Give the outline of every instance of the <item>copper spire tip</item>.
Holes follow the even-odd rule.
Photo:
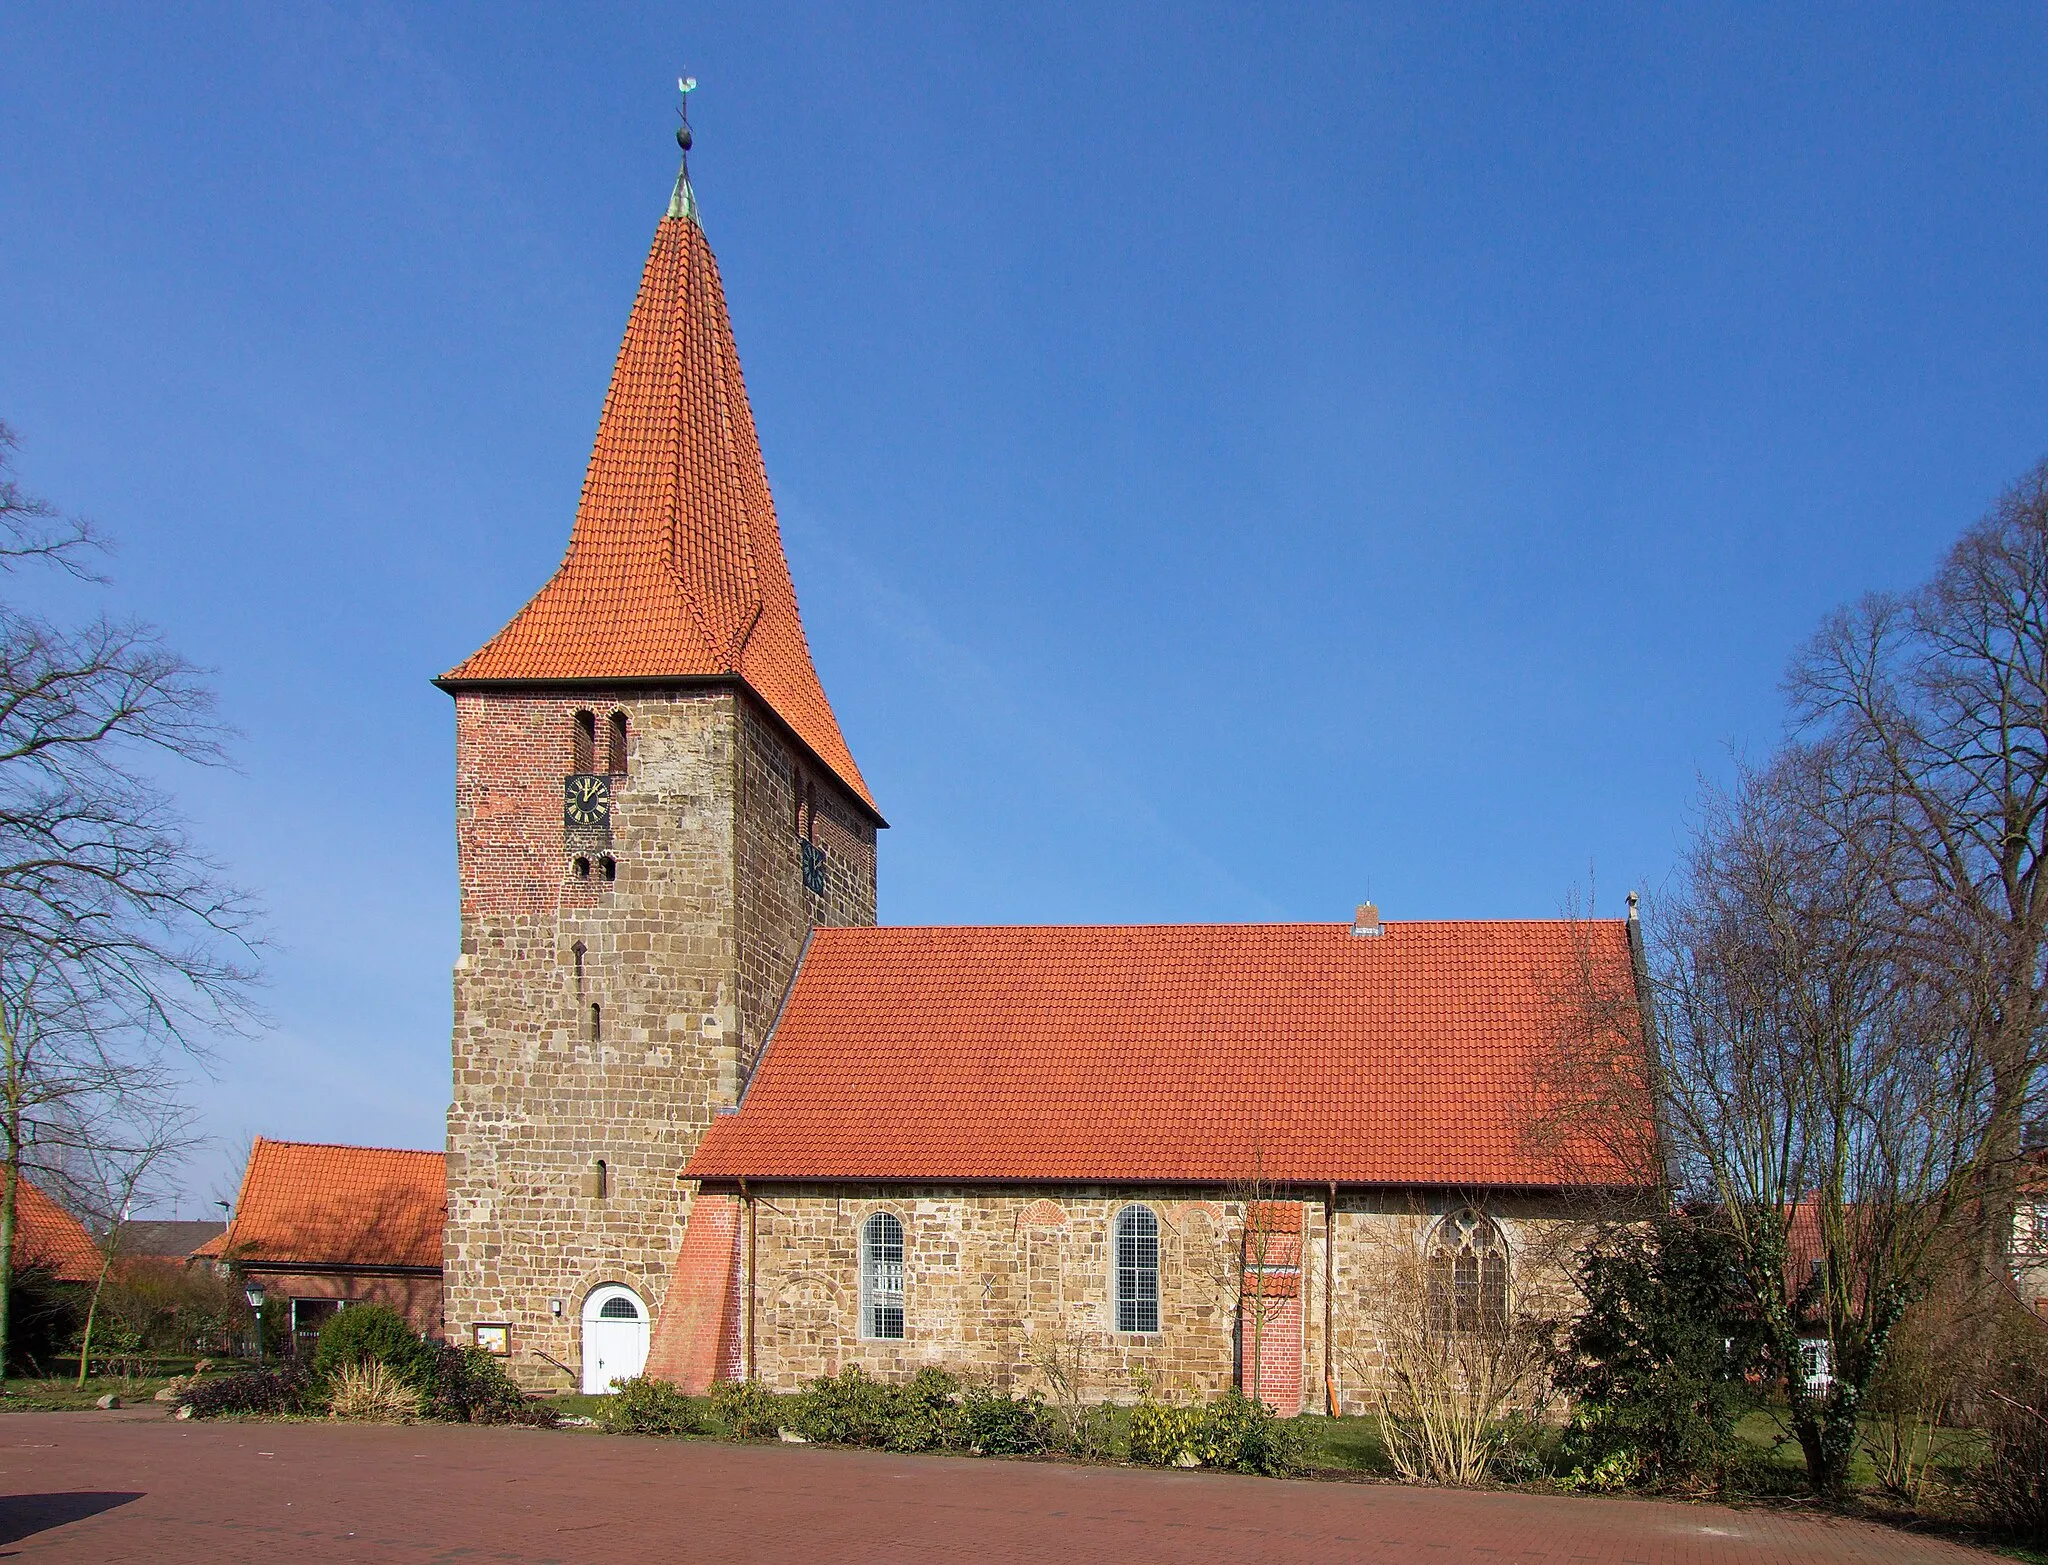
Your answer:
[[[697,218],[697,212],[694,192],[689,181],[686,156],[694,143],[687,116],[689,95],[698,85],[694,77],[678,78],[677,86],[680,97],[678,112],[681,122],[676,133],[676,140],[682,154],[681,165],[672,194],[668,214],[672,218]]]

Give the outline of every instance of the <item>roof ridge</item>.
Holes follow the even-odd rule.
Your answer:
[[[1354,927],[1349,920],[1276,920],[1270,921],[1220,920],[1212,921],[1105,923],[892,924],[864,926],[821,926],[818,934],[871,936],[892,933],[1047,931],[1125,932],[1183,930],[1346,930]],[[1385,928],[1417,928],[1535,926],[1542,927],[1624,924],[1627,920],[1621,916],[1584,918],[1552,915],[1537,917],[1463,918],[1381,920]]]
[[[252,1147],[252,1156],[255,1145],[271,1147],[302,1147],[319,1149],[374,1152],[421,1156],[446,1157],[445,1149],[406,1148],[347,1143],[290,1140],[257,1136]]]

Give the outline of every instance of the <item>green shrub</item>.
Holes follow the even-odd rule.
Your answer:
[[[743,1440],[762,1439],[774,1436],[780,1427],[781,1407],[776,1397],[757,1381],[718,1381],[711,1387],[711,1409],[714,1417],[732,1437]]]
[[[236,1415],[281,1415],[308,1411],[317,1399],[317,1386],[298,1365],[288,1364],[276,1369],[252,1370],[197,1382],[185,1390],[179,1399],[181,1416],[205,1418]]]
[[[880,1432],[886,1420],[884,1401],[887,1388],[867,1376],[857,1365],[847,1365],[838,1376],[814,1379],[794,1400],[790,1426],[805,1439],[824,1444],[855,1445],[880,1445]]]
[[[972,1449],[985,1456],[1038,1455],[1052,1447],[1056,1436],[1055,1419],[1036,1392],[1016,1399],[986,1386],[969,1388],[960,1398],[959,1412],[965,1440]]]
[[[869,1377],[856,1365],[847,1365],[838,1376],[818,1378],[794,1399],[790,1425],[807,1439],[824,1444],[863,1446],[900,1451],[921,1451],[950,1448],[962,1444],[965,1437],[957,1401],[958,1381],[944,1370],[928,1367],[901,1386],[888,1386]]]
[[[934,1366],[919,1370],[907,1384],[890,1388],[885,1395],[886,1421],[884,1445],[894,1451],[925,1451],[951,1448],[965,1443],[961,1416],[957,1403],[959,1383],[951,1374]]]
[[[66,1344],[75,1341],[84,1320],[84,1290],[77,1285],[59,1282],[49,1265],[31,1261],[16,1266],[8,1301],[7,1373],[41,1376],[50,1374]]]
[[[703,1419],[698,1405],[671,1383],[642,1376],[617,1383],[615,1392],[603,1400],[598,1412],[598,1424],[609,1432],[662,1436],[694,1435],[703,1432]]]
[[[1558,1443],[1557,1433],[1544,1424],[1521,1414],[1513,1414],[1496,1426],[1496,1453],[1490,1465],[1491,1476],[1504,1483],[1526,1483],[1550,1478],[1555,1472]]]
[[[1218,1401],[1201,1410],[1202,1418],[1197,1437],[1197,1453],[1204,1465],[1232,1471],[1278,1477],[1295,1476],[1307,1467],[1308,1436],[1306,1427],[1296,1421],[1279,1419],[1265,1403],[1248,1398],[1239,1389],[1231,1388]]]
[[[1051,1448],[1086,1461],[1122,1460],[1129,1456],[1128,1421],[1118,1409],[1108,1404],[1077,1404],[1047,1410]]]
[[[1131,1460],[1155,1466],[1205,1466],[1224,1470],[1278,1476],[1296,1475],[1307,1468],[1310,1442],[1307,1426],[1293,1420],[1280,1420],[1268,1406],[1233,1387],[1213,1404],[1202,1406],[1157,1400],[1147,1386],[1130,1414],[1128,1451]]]
[[[426,1416],[437,1420],[483,1424],[513,1423],[552,1426],[557,1418],[543,1403],[529,1402],[495,1355],[473,1347],[444,1346],[439,1348],[425,1410]]]
[[[379,1362],[424,1392],[433,1389],[440,1350],[413,1331],[401,1316],[382,1305],[355,1305],[338,1310],[320,1330],[313,1357],[313,1374],[325,1381],[345,1366]]]
[[[1612,1486],[1621,1479],[1660,1486],[1723,1470],[1736,1449],[1736,1426],[1750,1397],[1742,1379],[1761,1346],[1756,1328],[1736,1295],[1737,1253],[1730,1235],[1711,1223],[1683,1214],[1628,1225],[1588,1249],[1577,1266],[1586,1308],[1573,1324],[1554,1367],[1554,1384],[1578,1403],[1560,1449],[1559,1464]]]
[[[1148,1392],[1132,1410],[1129,1422],[1129,1454],[1132,1461],[1155,1466],[1194,1466],[1202,1463],[1204,1411],[1201,1407],[1155,1400]]]

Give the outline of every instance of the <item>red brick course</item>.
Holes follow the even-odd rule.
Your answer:
[[[649,1377],[673,1381],[690,1394],[704,1394],[714,1380],[739,1378],[745,1372],[741,1357],[741,1205],[732,1195],[701,1194],[694,1201],[673,1276],[655,1327],[645,1372]]]
[[[117,1414],[18,1414],[0,1418],[0,1462],[9,1499],[0,1500],[0,1539],[25,1560],[116,1562],[329,1561],[668,1562],[959,1561],[1041,1565],[1226,1562],[1546,1561],[1574,1565],[1928,1565],[1990,1561],[1992,1556],[1874,1525],[1794,1513],[1622,1500],[1560,1498],[821,1450],[624,1439],[577,1433],[457,1427],[173,1423],[144,1413],[134,1421]]]

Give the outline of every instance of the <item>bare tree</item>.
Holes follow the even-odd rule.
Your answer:
[[[1685,869],[1685,892],[1669,910],[1648,958],[1657,1109],[1672,1196],[1724,1214],[1814,1488],[1835,1493],[1844,1486],[1864,1399],[1905,1303],[1926,1288],[1969,1190],[1991,1074],[1979,1040],[1924,951],[1900,929],[1896,891],[1917,849],[1884,790],[1866,787],[1854,754],[1794,746],[1767,769],[1743,772],[1732,792],[1711,798]],[[1802,1348],[1825,1342],[1826,1374]]]
[[[1983,520],[1963,535],[1929,584],[1905,596],[1876,595],[1830,618],[1793,668],[1789,684],[1804,737],[1828,751],[1897,825],[1900,849],[1891,900],[1900,935],[1918,945],[1923,966],[1941,972],[1969,1047],[1988,1072],[1984,1120],[1971,1142],[1982,1272],[1995,1279],[2010,1244],[2014,1188],[2023,1163],[2023,1124],[2039,1111],[2048,1041],[2048,462],[2014,484]]]
[[[1266,1327],[1280,1318],[1297,1297],[1303,1273],[1303,1241],[1299,1203],[1287,1204],[1265,1172],[1260,1138],[1254,1135],[1251,1165],[1243,1177],[1228,1185],[1227,1200],[1241,1212],[1242,1226],[1237,1268],[1239,1304],[1240,1354],[1248,1357],[1248,1394],[1255,1400],[1264,1400],[1263,1368]],[[1250,1342],[1241,1340],[1248,1330]]]
[[[168,1193],[171,1177],[198,1142],[189,1110],[153,1094],[124,1094],[65,1104],[66,1110],[97,1114],[96,1120],[68,1125],[68,1144],[54,1160],[59,1170],[58,1190],[94,1235],[100,1256],[79,1343],[77,1382],[82,1388],[88,1377],[102,1299],[110,1276],[126,1257],[124,1247],[134,1209]]]
[[[1482,1483],[1508,1439],[1509,1414],[1540,1414],[1549,1394],[1548,1369],[1552,1351],[1549,1327],[1507,1302],[1504,1308],[1456,1309],[1426,1251],[1430,1221],[1420,1213],[1369,1240],[1365,1265],[1374,1282],[1367,1318],[1375,1351],[1357,1356],[1351,1367],[1377,1415],[1388,1458],[1407,1481],[1467,1485]]]
[[[253,973],[253,913],[248,900],[197,850],[155,770],[166,758],[219,765],[225,734],[204,681],[145,625],[102,618],[67,628],[0,601],[0,1375],[4,1370],[18,1189],[24,1170],[52,1163],[40,1150],[76,1141],[68,1126],[103,1124],[143,1105],[165,1106],[179,1058],[202,1059],[213,1033],[245,1022]],[[6,472],[15,438],[0,425],[0,569],[45,562],[87,581],[100,580],[90,563],[101,544],[90,528],[23,492]]]

